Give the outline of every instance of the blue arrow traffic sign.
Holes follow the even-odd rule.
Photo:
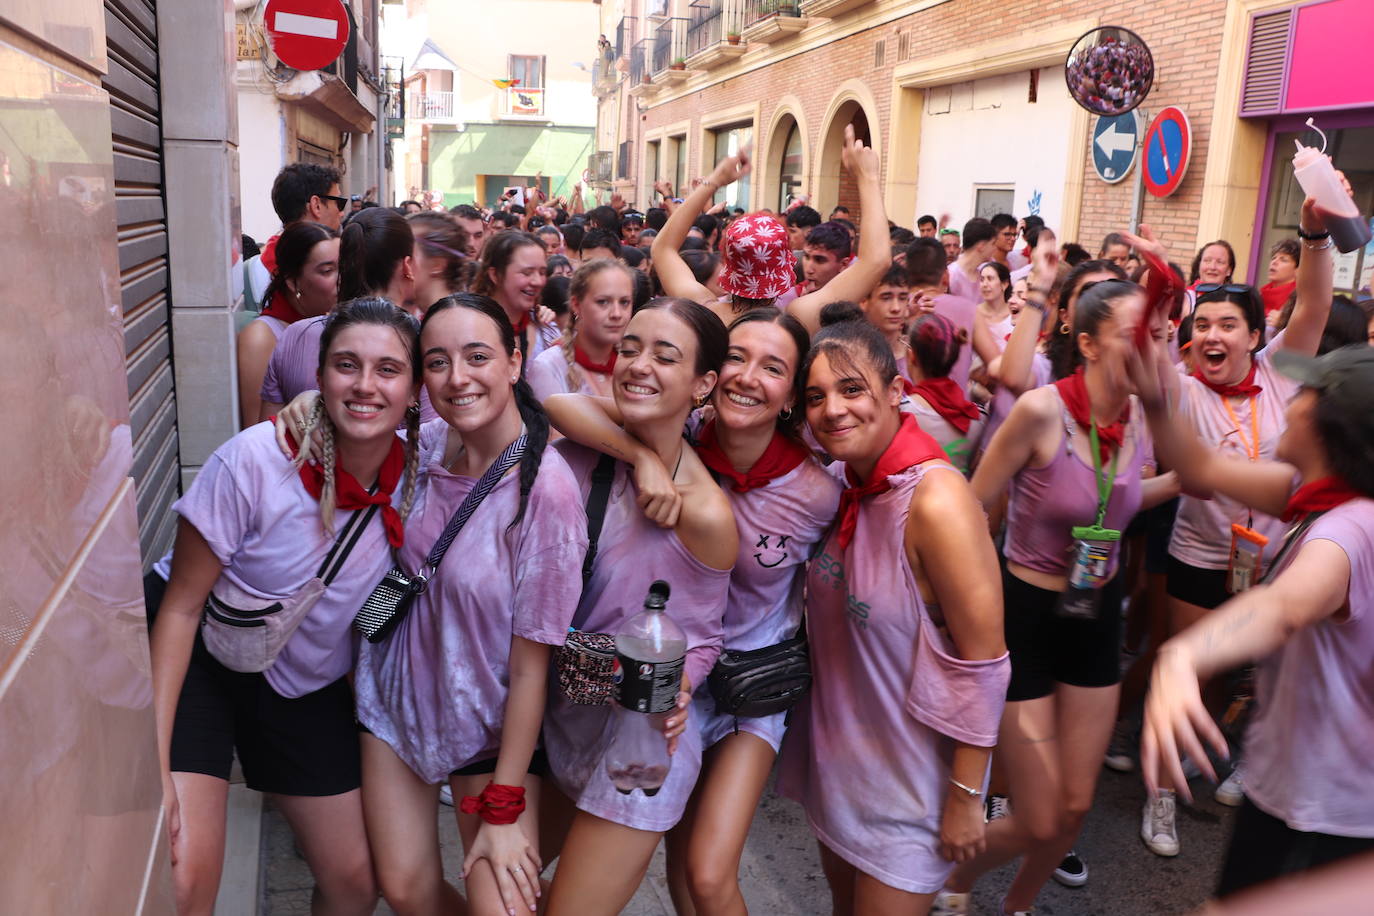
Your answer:
[[[1137,113],[1133,111],[1125,114],[1113,116],[1099,116],[1094,127],[1091,148],[1094,168],[1099,178],[1108,183],[1119,183],[1130,171],[1136,158],[1141,126]]]

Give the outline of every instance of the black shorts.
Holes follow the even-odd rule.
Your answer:
[[[1374,850],[1374,838],[1356,838],[1298,831],[1260,809],[1247,798],[1238,813],[1218,885],[1217,896],[1223,897],[1282,876],[1318,867],[1369,851]]]
[[[1229,600],[1232,596],[1227,587],[1227,571],[1201,568],[1189,565],[1170,554],[1168,559],[1167,576],[1167,592],[1170,597],[1208,609],[1214,609]]]
[[[360,749],[355,727],[353,692],[345,677],[300,698],[285,698],[276,692],[261,673],[239,673],[225,667],[209,653],[198,630],[176,710],[170,752],[171,771],[198,773],[228,780],[236,751],[248,787],[257,791],[296,796],[318,797],[338,795],[361,787]],[[167,584],[154,572],[143,580],[150,627]]]
[[[1120,683],[1121,604],[1123,593],[1123,576],[1120,571],[1103,589],[1097,620],[1088,621],[1061,617],[1054,612],[1060,593],[1033,586],[1013,575],[1003,567],[1005,641],[1009,650],[1012,671],[1006,698],[1009,702],[1035,699],[1053,694],[1056,683],[1082,687],[1107,687]]]
[[[1169,557],[1168,550],[1177,513],[1179,500],[1175,498],[1143,512],[1146,519],[1146,573],[1163,575],[1167,573]]]

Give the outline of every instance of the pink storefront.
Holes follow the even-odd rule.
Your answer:
[[[1321,145],[1321,135],[1305,126],[1310,117],[1326,135],[1327,151],[1352,184],[1361,213],[1374,213],[1374,64],[1374,0],[1319,0],[1253,16],[1240,111],[1243,118],[1269,121],[1251,256],[1251,282],[1263,283],[1269,250],[1277,240],[1294,236],[1302,195],[1291,168],[1295,138],[1307,145]],[[1374,273],[1374,245],[1336,257],[1335,291],[1351,296],[1368,295]]]

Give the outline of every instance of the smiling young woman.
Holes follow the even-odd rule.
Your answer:
[[[249,787],[270,794],[286,816],[316,879],[316,904],[339,913],[367,913],[375,907],[376,887],[365,834],[350,672],[353,665],[352,618],[401,543],[401,523],[414,499],[414,439],[404,445],[394,431],[416,403],[419,364],[416,322],[383,300],[358,300],[332,314],[321,337],[317,368],[320,397],[301,441],[318,428],[324,442],[318,467],[280,454],[268,423],[245,429],[214,452],[175,509],[181,516],[170,573],[152,631],[153,686],[179,911],[210,913],[219,883],[230,767],[236,751]],[[255,638],[259,657],[280,616],[303,604],[307,609],[274,656],[249,659]],[[329,580],[336,542],[356,538]],[[221,629],[217,637],[201,622],[211,614]],[[150,577],[149,604],[157,601],[157,577]],[[157,574],[169,576],[165,560]]]
[[[637,450],[651,450],[682,496],[681,509],[670,527],[661,527],[640,507],[626,462],[644,464],[642,453],[606,444],[606,450],[621,460],[614,465],[597,551],[573,624],[581,631],[613,634],[639,607],[652,580],[663,579],[673,587],[668,613],[687,635],[686,665],[677,710],[665,721],[665,738],[678,743],[666,781],[654,795],[622,794],[609,779],[605,768],[607,706],[577,704],[563,690],[553,691],[543,729],[552,773],[561,795],[578,810],[554,812],[555,798],[546,803],[549,853],[562,852],[547,907],[550,914],[618,914],[641,882],[661,835],[681,819],[701,766],[702,741],[699,729],[687,728],[690,693],[704,682],[719,653],[730,571],[737,558],[739,541],[729,503],[681,433],[689,412],[710,397],[726,355],[728,335],[717,317],[699,304],[681,299],[657,299],[632,318],[621,341],[613,376],[614,405]],[[601,454],[566,439],[557,446],[575,472],[584,499]],[[557,394],[549,399],[551,410],[559,400],[578,396]]]
[[[995,552],[980,508],[962,474],[945,462],[941,448],[898,408],[903,389],[887,339],[864,319],[823,326],[803,364],[805,412],[812,432],[825,451],[844,462],[839,524],[828,534],[808,573],[806,607],[812,651],[814,689],[798,708],[783,756],[779,789],[802,803],[818,841],[835,913],[925,912],[954,864],[974,856],[983,846],[983,792],[991,746],[995,744],[1009,666],[1003,642]]]
[[[729,346],[711,402],[716,416],[702,429],[696,449],[729,502],[738,530],[739,547],[724,611],[724,649],[745,652],[773,646],[795,635],[801,622],[804,566],[835,514],[841,485],[809,455],[800,440],[799,369],[809,347],[809,338],[797,320],[769,307],[744,312],[729,328]],[[683,818],[667,835],[669,889],[680,911],[717,915],[744,911],[737,875],[747,835],[786,728],[786,711],[760,716],[736,716],[718,707],[710,691],[701,688],[694,696],[692,711],[704,750],[702,773]],[[642,502],[666,508],[655,520],[670,526],[683,503],[667,469],[653,452],[639,446],[594,400],[563,398],[553,404],[554,421],[576,441],[596,445],[611,443],[627,452],[638,452],[634,476]]]
[[[490,915],[535,906],[539,895],[538,804],[543,766],[537,751],[551,647],[563,644],[581,588],[578,573],[586,547],[586,524],[574,477],[559,455],[547,447],[548,422],[520,374],[520,355],[503,309],[486,297],[458,293],[431,306],[419,333],[424,382],[439,418],[421,428],[416,509],[397,564],[418,571],[445,527],[488,468],[523,434],[527,441],[518,464],[499,480],[464,525],[409,612],[385,640],[360,643],[356,680],[358,720],[362,726],[363,800],[382,893],[397,913],[429,913],[460,904],[456,890],[444,880],[434,813],[442,782],[463,802],[457,814],[470,912]],[[494,792],[515,804],[513,817],[494,817],[488,803]]]
[[[559,337],[559,329],[551,311],[541,310],[541,296],[547,280],[547,251],[537,237],[526,232],[512,230],[499,233],[489,239],[484,247],[473,292],[493,299],[504,311],[516,334],[516,346],[524,357],[524,372],[533,360]]]

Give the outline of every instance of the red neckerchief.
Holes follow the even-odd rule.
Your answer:
[[[809,455],[806,449],[777,431],[762,454],[752,467],[742,472],[735,469],[718,443],[715,433],[715,420],[704,425],[695,449],[703,462],[709,469],[730,481],[734,492],[743,493],[754,488],[764,486],[773,480],[788,474],[802,463]]]
[[[1240,383],[1230,385],[1214,383],[1207,379],[1200,369],[1193,372],[1193,377],[1197,379],[1218,395],[1224,398],[1235,397],[1254,397],[1262,392],[1262,387],[1254,383],[1257,367],[1252,358],[1250,370]]]
[[[260,315],[279,319],[288,325],[304,318],[293,306],[284,287],[276,290],[269,301],[263,304]],[[277,268],[275,250],[280,234],[270,238],[264,246],[260,254],[261,263],[275,279]]]
[[[387,540],[394,549],[403,545],[403,523],[398,513],[391,503],[391,496],[404,470],[405,464],[404,448],[399,437],[394,437],[389,451],[380,468],[375,493],[369,493],[353,475],[336,463],[334,477],[336,508],[347,511],[361,509],[374,504],[380,506]],[[323,466],[306,463],[299,468],[299,476],[308,493],[318,501],[321,495],[324,479]],[[294,454],[297,449],[297,440],[288,430],[288,439]]]
[[[521,315],[518,321],[513,321],[512,326],[517,338],[522,337],[529,326],[531,321],[531,313],[525,310]]]
[[[613,370],[617,357],[616,347],[611,347],[609,359],[604,363],[596,363],[589,357],[581,347],[574,344],[574,358],[577,365],[590,372],[602,374],[610,374]]]
[[[1059,393],[1075,422],[1084,430],[1088,430],[1092,424],[1091,406],[1085,384],[1083,371],[1080,367],[1074,374],[1054,383]],[[1130,416],[1129,401],[1121,414],[1113,423],[1105,426],[1098,424],[1096,428],[1099,441],[1099,456],[1102,462],[1106,463],[1111,453],[1111,448],[1120,448],[1124,440],[1125,425]]]
[[[978,409],[967,397],[958,384],[948,377],[926,379],[914,386],[914,393],[926,400],[935,411],[962,434],[967,433],[973,420],[979,419],[980,413]]]
[[[1308,483],[1298,488],[1290,498],[1280,519],[1286,522],[1313,512],[1325,511],[1336,507],[1346,502],[1364,495],[1336,476],[1329,476]]]
[[[903,412],[897,433],[878,461],[868,483],[858,481],[852,469],[846,469],[846,481],[850,486],[842,492],[838,512],[840,521],[838,537],[840,549],[845,549],[852,540],[857,526],[859,507],[863,499],[880,494],[890,489],[888,477],[930,460],[945,458],[945,453],[936,441],[921,429],[912,415]]]
[[[1260,291],[1266,316],[1282,308],[1296,288],[1296,280],[1283,284],[1267,284],[1261,287]]]

